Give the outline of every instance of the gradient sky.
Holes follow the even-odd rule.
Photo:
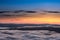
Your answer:
[[[0,0],[0,10],[60,10],[60,0]]]
[[[12,10],[49,10],[52,11],[53,9],[55,11],[57,10],[57,11],[60,11],[60,0],[0,0],[0,11],[2,11],[2,10],[9,10],[12,11]],[[16,17],[0,17],[0,23],[20,23],[20,24],[24,24],[27,23],[27,24],[42,24],[43,23],[44,24],[44,23],[47,23],[47,24],[60,24],[60,14],[54,14],[54,13],[47,13],[48,14],[42,15],[42,14],[40,14],[39,12],[33,15],[31,14],[32,15],[31,17],[22,16],[22,17],[21,16],[18,17],[17,15]],[[30,14],[28,15],[27,16],[29,16]],[[36,14],[37,14],[37,15]],[[34,16],[35,15],[35,16]],[[32,17],[33,16],[33,17]]]
[[[36,14],[38,13],[35,14],[31,16],[32,15],[28,16],[28,15],[23,16],[19,16],[13,17],[15,16],[9,17],[0,17],[0,23],[7,23],[20,24],[60,24],[60,14],[55,13],[57,14],[52,13],[48,13],[44,15],[42,14]]]

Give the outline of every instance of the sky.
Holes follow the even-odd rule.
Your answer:
[[[16,17],[12,16],[8,17],[10,16],[4,17],[0,17],[0,23],[4,23],[7,24],[5,23],[10,24],[8,23],[17,24],[60,24],[60,14],[54,13],[46,13],[48,14],[43,13],[46,15],[35,13],[37,14],[31,15],[19,16],[14,16]]]
[[[47,10],[50,10],[50,11],[60,11],[60,0],[0,0],[0,11],[6,11],[6,10],[9,10],[9,11],[14,11],[14,10],[44,10],[47,11]],[[38,11],[36,14],[33,14],[33,15],[31,14],[31,17],[29,13],[26,14],[29,14],[29,15],[25,15],[23,14],[24,16],[21,17],[21,16],[16,16],[14,17],[13,15],[12,17],[4,17],[4,16],[2,17],[0,16],[0,23],[19,23],[19,24],[60,24],[60,13],[57,14],[57,13],[54,14],[54,13],[44,13],[45,15],[40,14]],[[30,17],[29,16],[30,16]]]
[[[59,12],[60,8],[60,0],[0,0],[0,11],[3,10],[58,10]]]

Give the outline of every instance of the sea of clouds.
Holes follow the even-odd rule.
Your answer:
[[[42,30],[29,31],[27,30],[28,31],[16,30],[0,30],[0,40],[60,40],[60,33],[58,33],[54,31]]]

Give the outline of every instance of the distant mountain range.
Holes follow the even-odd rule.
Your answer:
[[[36,11],[28,11],[22,10],[19,10],[15,11],[0,11],[0,13],[18,13],[22,12],[31,13],[36,13]]]
[[[36,13],[38,11],[29,11],[21,10],[18,10],[14,11],[0,11],[0,13],[18,13],[22,12],[31,13]],[[45,11],[45,10],[42,12],[54,13],[60,13],[60,11]]]
[[[36,13],[36,11],[28,11],[22,10],[19,10],[15,11],[0,11],[0,16],[19,16],[23,15],[23,16],[28,14],[31,13]]]
[[[21,16],[28,15],[29,16],[31,14],[38,14],[36,13],[40,14],[41,12],[46,13],[60,13],[59,11],[44,11],[46,10],[42,11],[37,12],[39,11],[31,11],[21,10],[17,10],[15,11],[0,11],[0,16]]]
[[[45,11],[43,12],[54,13],[60,13],[60,11]]]

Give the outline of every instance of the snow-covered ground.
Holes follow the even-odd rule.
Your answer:
[[[54,31],[42,30],[29,31],[27,31],[15,30],[0,30],[0,40],[60,40],[60,33],[54,32]]]

